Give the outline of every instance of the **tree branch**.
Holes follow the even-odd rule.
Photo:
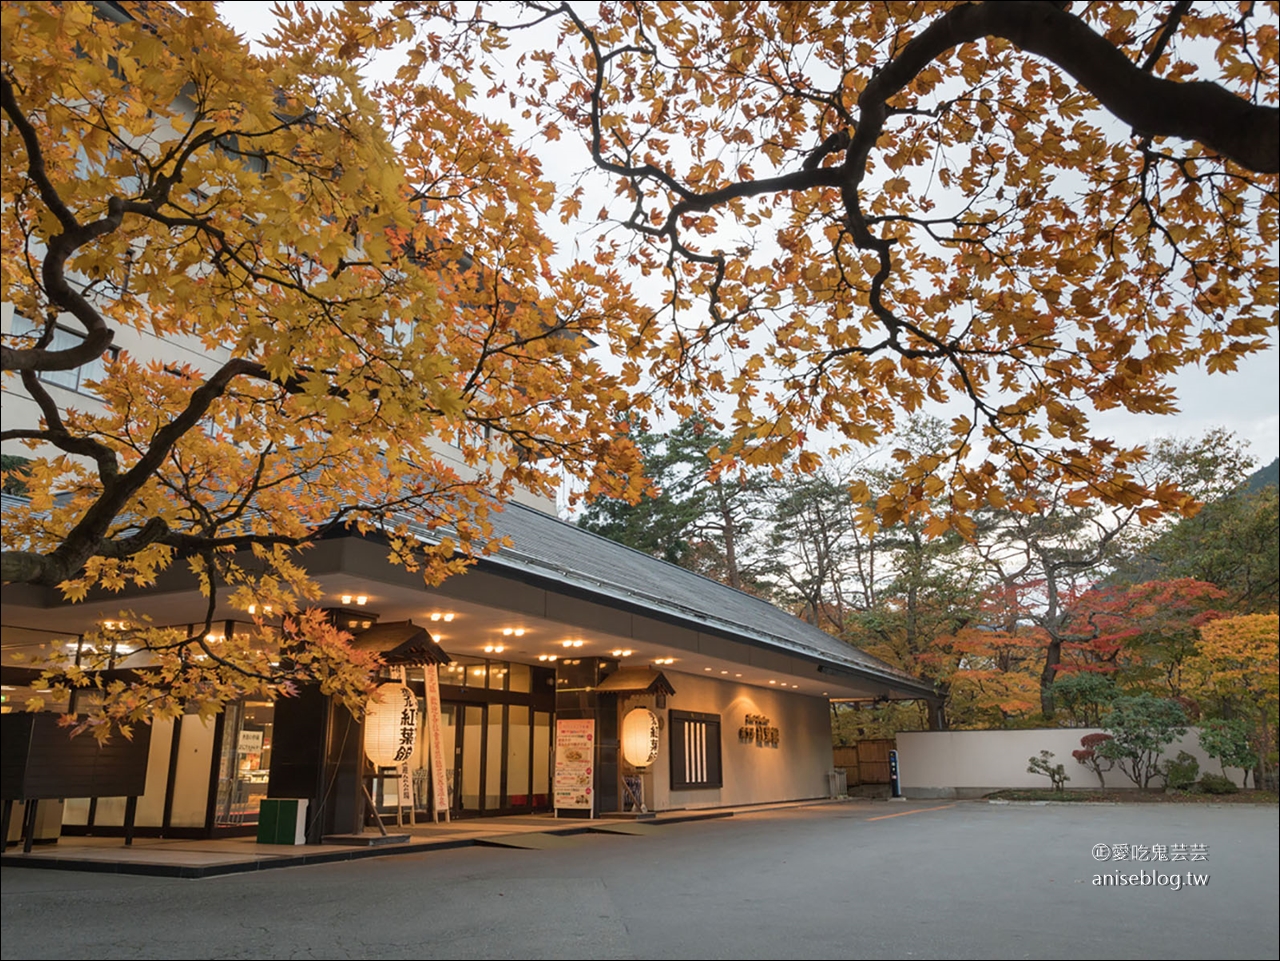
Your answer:
[[[1034,0],[1003,0],[997,2],[969,3],[952,9],[910,41],[888,67],[871,79],[859,100],[860,120],[845,168],[857,157],[860,165],[878,138],[885,116],[885,102],[910,83],[924,67],[949,49],[986,37],[1002,37],[1025,51],[1044,57],[1073,77],[1110,112],[1142,134],[1198,141],[1243,167],[1259,173],[1280,173],[1280,108],[1252,104],[1211,81],[1177,82],[1158,78],[1132,63],[1117,47],[1089,27],[1084,21],[1051,3]]]

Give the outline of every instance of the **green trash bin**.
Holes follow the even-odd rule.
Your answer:
[[[269,798],[260,801],[257,841],[261,844],[280,844],[297,845],[306,843],[306,823],[307,799],[291,799]]]

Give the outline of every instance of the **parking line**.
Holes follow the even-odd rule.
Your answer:
[[[954,803],[937,807],[900,812],[866,819],[868,821],[874,821],[904,816],[913,814],[924,813],[941,810],[954,807]]]

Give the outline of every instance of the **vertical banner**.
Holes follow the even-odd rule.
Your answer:
[[[447,822],[450,818],[450,806],[447,775],[445,764],[442,725],[442,713],[438,672],[438,665],[426,664],[424,668],[427,709],[427,732],[429,740],[429,761],[433,791],[433,818],[438,821],[442,811]]]
[[[556,719],[556,748],[553,793],[555,810],[580,809],[592,810],[594,801],[593,783],[595,719]]]

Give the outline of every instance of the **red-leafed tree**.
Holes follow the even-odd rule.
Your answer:
[[[1202,626],[1222,615],[1220,608],[1228,599],[1224,591],[1212,584],[1187,578],[1121,587],[1100,586],[1083,593],[1072,606],[1072,617],[1080,633],[1093,633],[1090,639],[1068,645],[1058,675],[1082,669],[1112,673],[1118,685],[1125,690],[1147,690],[1160,696],[1179,697],[1185,693],[1184,663],[1195,654]]]

